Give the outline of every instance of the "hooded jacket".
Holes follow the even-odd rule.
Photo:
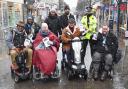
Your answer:
[[[61,28],[63,29],[68,26],[68,20],[71,18],[75,19],[75,17],[71,14],[68,15],[64,14],[61,16],[60,17]]]
[[[50,12],[48,18],[46,18],[44,22],[48,24],[48,26],[49,30],[55,34],[57,36],[58,36],[58,32],[60,36],[62,33],[61,31],[61,27],[59,19],[57,15],[57,13],[55,16],[51,16]]]

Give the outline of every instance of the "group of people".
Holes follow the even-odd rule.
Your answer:
[[[84,31],[81,32],[79,27],[76,24],[74,16],[70,13],[70,9],[69,6],[65,6],[64,10],[64,14],[59,17],[54,9],[50,10],[49,15],[45,20],[40,27],[37,23],[34,23],[34,19],[32,16],[28,16],[26,25],[24,22],[20,21],[17,24],[17,28],[12,31],[9,32],[6,41],[10,51],[9,52],[11,56],[13,67],[11,68],[17,69],[18,67],[16,63],[15,59],[18,54],[19,50],[19,48],[22,48],[24,52],[27,52],[28,57],[27,64],[28,65],[26,65],[29,70],[31,70],[32,60],[33,51],[32,48],[33,45],[31,44],[26,47],[24,47],[24,43],[25,39],[28,35],[33,34],[33,40],[37,39],[35,40],[42,41],[38,39],[42,38],[40,36],[44,37],[50,36],[50,34],[54,35],[54,39],[59,40],[59,39],[60,37],[60,43],[62,40],[62,57],[64,61],[65,59],[65,55],[67,55],[67,60],[68,58],[69,62],[74,58],[73,56],[72,49],[71,45],[69,41],[70,41],[76,37],[78,37],[82,36],[82,46],[80,56],[81,54],[81,63],[84,64],[84,58],[86,54],[86,49],[88,42],[89,42],[91,50],[92,63],[95,70],[94,77],[97,78],[98,76],[98,71],[100,66],[99,66],[102,59],[104,58],[105,62],[104,69],[102,76],[102,78],[105,78],[106,74],[106,70],[107,72],[111,67],[114,59],[114,55],[116,54],[118,47],[118,43],[117,39],[115,35],[109,31],[109,27],[106,24],[102,27],[100,32],[97,31],[97,22],[96,18],[91,11],[92,8],[90,7],[85,15],[82,17],[81,21],[82,25],[83,23]],[[58,43],[53,42],[53,45],[59,49],[59,41],[58,42]]]

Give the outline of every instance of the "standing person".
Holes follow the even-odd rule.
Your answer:
[[[58,34],[61,35],[62,31],[61,33],[61,28],[58,16],[57,17],[57,13],[55,9],[51,9],[50,13],[49,11],[49,16],[46,18],[44,22],[48,24],[48,27],[51,32],[53,32],[58,38]]]
[[[74,14],[73,16],[70,12],[70,9],[68,5],[67,4],[64,8],[64,14],[60,16],[61,28],[63,29],[68,26],[68,21],[71,17],[72,18],[75,20]]]
[[[27,23],[25,24],[25,28],[27,35],[32,34],[33,34],[33,39],[34,39],[40,28],[40,27],[36,22],[35,24],[33,16],[29,15],[27,18]]]
[[[89,7],[86,15],[82,17],[81,23],[82,21],[83,26],[85,29],[85,33],[83,39],[84,41],[82,43],[81,56],[81,60],[83,64],[84,62],[84,58],[86,53],[86,49],[88,42],[90,43],[91,53],[91,57],[93,53],[93,44],[94,46],[92,38],[93,36],[96,32],[97,22],[96,18],[93,14],[91,10],[93,9],[90,7]]]
[[[73,19],[75,20],[74,14],[73,16],[70,12],[70,9],[68,5],[67,4],[64,8],[64,14],[60,16],[60,21],[62,30],[66,27],[68,26],[68,20],[72,18]],[[62,60],[66,59],[65,58],[65,50],[64,52],[63,48],[62,46],[62,55],[63,59]],[[63,46],[63,44],[61,45]]]
[[[104,66],[103,71],[101,76],[101,80],[104,80],[106,76],[108,71],[111,70],[113,61],[116,53],[117,53],[118,46],[118,42],[117,38],[113,33],[109,31],[109,27],[106,25],[105,24],[102,28],[102,31],[98,33],[98,34],[95,47],[95,51],[92,58],[92,64],[91,62],[93,69],[94,67],[94,79],[97,79],[98,78],[98,74],[100,67],[101,61],[105,60],[104,61]]]

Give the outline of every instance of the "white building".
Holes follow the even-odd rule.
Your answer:
[[[58,10],[59,6],[59,0],[35,0],[34,6],[33,4],[35,10],[34,15],[36,17],[35,20],[36,22],[40,23],[44,21],[44,19],[48,16],[50,9],[54,8],[54,9]],[[40,22],[40,18],[42,21]]]

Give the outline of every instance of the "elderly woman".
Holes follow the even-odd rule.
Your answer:
[[[57,52],[59,48],[59,40],[56,35],[55,35],[48,29],[48,25],[46,23],[42,23],[42,24],[41,28],[34,41],[33,44],[34,51],[33,56],[33,65],[34,65],[45,74],[48,74],[49,75],[54,71],[56,66]]]

